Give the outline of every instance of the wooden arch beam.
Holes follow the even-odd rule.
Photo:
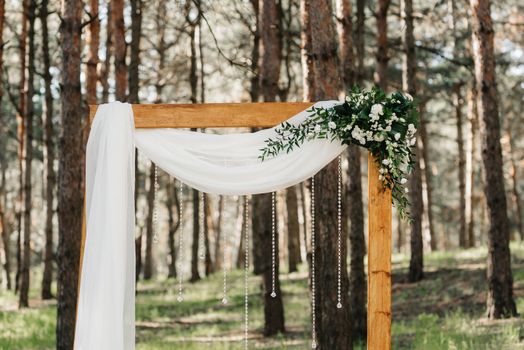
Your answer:
[[[368,160],[368,232],[369,236],[368,259],[368,350],[386,350],[391,349],[391,223],[392,216],[391,191],[384,188],[382,183],[379,179],[379,173],[377,165],[373,156],[369,153]],[[312,102],[287,102],[283,103],[221,103],[199,104],[138,104],[132,105],[135,122],[135,128],[200,128],[223,127],[272,127],[281,123],[296,114],[312,106]],[[82,236],[80,262],[80,277],[85,239],[85,215]],[[93,120],[98,106],[92,104],[90,108],[89,123]]]
[[[135,122],[135,128],[211,128],[234,127],[272,127],[305,110],[312,106],[311,102],[269,102],[265,103],[217,103],[195,104],[132,104]],[[97,105],[91,105],[90,110],[90,122],[92,122],[97,109]]]

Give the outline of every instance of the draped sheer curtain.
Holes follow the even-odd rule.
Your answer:
[[[175,129],[135,129],[131,105],[117,102],[99,106],[91,128],[86,153],[86,237],[82,267],[75,337],[75,349],[135,349],[135,308],[134,197],[134,151],[135,147],[166,172],[189,186],[206,193],[228,195],[245,195],[271,192],[288,187],[308,179],[339,155],[346,148],[339,143],[326,140],[306,141],[302,146],[291,151],[263,161],[259,159],[265,140],[276,136],[275,127],[253,133],[218,135]],[[294,125],[306,120],[310,112],[304,111],[287,120]],[[315,107],[332,107],[337,101],[316,102]]]

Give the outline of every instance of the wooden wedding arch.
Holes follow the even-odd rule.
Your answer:
[[[368,230],[369,234],[368,253],[368,295],[367,344],[369,350],[386,350],[391,349],[391,224],[392,214],[391,191],[384,188],[379,178],[379,173],[373,156],[368,154]],[[272,127],[279,124],[294,115],[310,107],[313,103],[307,102],[266,102],[264,103],[219,103],[197,104],[136,104],[132,106],[134,115],[135,128],[206,128],[229,127]],[[80,277],[86,233],[84,216],[80,261]],[[90,109],[89,122],[93,120],[97,109],[97,105],[91,105]]]

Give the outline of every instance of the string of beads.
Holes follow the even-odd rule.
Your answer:
[[[248,286],[249,278],[249,236],[248,232],[249,228],[249,201],[248,196],[245,196],[245,219],[244,217],[245,224],[245,228],[244,235],[245,233],[244,241],[245,245],[244,278],[244,301],[245,305],[244,330],[244,346],[245,350],[247,350],[249,345],[248,335],[249,329],[249,290]]]
[[[201,260],[204,260],[206,256],[205,235],[205,196],[203,192],[199,192],[199,238],[200,246],[199,248],[200,254],[199,256]]]
[[[222,304],[226,305],[228,303],[227,292],[228,287],[227,286],[227,276],[228,270],[227,266],[228,262],[227,256],[228,258],[228,238],[227,234],[228,230],[225,230],[223,234],[223,262],[222,260],[223,268],[223,293]]]
[[[272,288],[271,297],[274,298],[277,296],[276,291],[276,192],[272,192],[272,217],[271,238],[272,260]]]
[[[314,175],[311,179],[311,244],[311,299],[312,337],[311,348],[315,349],[317,347],[316,336],[316,276],[315,272],[316,250],[316,243],[315,230],[316,232],[315,223],[315,178]]]
[[[338,158],[338,168],[337,191],[337,259],[338,257],[337,265],[337,308],[342,310],[342,304],[341,300],[342,296],[341,289],[341,280],[342,256],[341,252],[342,228],[342,209],[341,205],[342,199],[342,158],[340,155]]]
[[[154,186],[153,187],[153,211],[152,215],[153,227],[153,241],[156,245],[159,242],[158,237],[158,213],[157,209],[158,205],[158,173],[156,164],[154,164],[154,183],[150,185]]]
[[[178,251],[178,262],[177,266],[178,278],[178,296],[177,298],[178,302],[182,302],[184,298],[183,295],[183,275],[182,271],[183,249],[183,242],[184,224],[183,217],[184,213],[183,189],[183,183],[179,180],[179,199],[180,203],[179,216],[179,222]]]

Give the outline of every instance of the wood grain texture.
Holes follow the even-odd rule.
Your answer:
[[[374,157],[369,153],[368,162],[369,200],[368,204],[369,228],[368,273],[368,350],[386,350],[391,349],[391,221],[392,217],[391,196],[391,191],[384,188],[379,178],[379,171]]]
[[[196,128],[219,127],[272,127],[313,105],[311,102],[267,102],[263,103],[217,103],[195,104],[133,104],[133,109],[135,121],[135,128]],[[93,121],[98,105],[90,105],[90,122]]]

